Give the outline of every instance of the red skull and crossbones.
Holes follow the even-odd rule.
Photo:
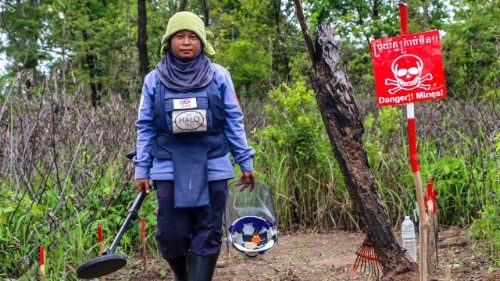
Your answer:
[[[391,79],[387,78],[385,81],[385,85],[393,85],[397,86],[388,90],[391,95],[395,93],[400,90],[411,90],[415,88],[421,88],[427,90],[429,90],[431,86],[427,84],[422,84],[422,82],[427,81],[433,79],[432,74],[427,74],[422,77],[423,62],[419,57],[411,54],[407,54],[397,57],[392,64],[391,69],[393,73],[396,80]]]

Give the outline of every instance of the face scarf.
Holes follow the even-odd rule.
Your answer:
[[[202,88],[210,83],[213,77],[214,73],[210,60],[204,53],[203,51],[196,57],[190,60],[181,60],[173,55],[170,50],[168,50],[164,59],[163,59],[157,64],[156,69],[159,78],[165,86],[174,90],[184,92],[194,89]]]

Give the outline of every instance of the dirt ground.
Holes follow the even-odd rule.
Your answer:
[[[249,259],[244,257],[231,248],[227,254],[225,243],[214,276],[214,281],[236,281],[243,280],[247,281],[268,280],[306,281],[339,280],[377,280],[375,278],[351,272],[356,258],[356,252],[364,238],[364,234],[344,232],[333,232],[325,234],[304,233],[279,236],[279,243],[259,258]],[[490,262],[486,256],[482,254],[483,250],[480,243],[468,237],[465,230],[457,228],[450,228],[440,233],[438,240],[439,265],[432,276],[432,280],[483,280],[487,281],[500,280],[500,271],[491,269]],[[147,272],[142,270],[142,258],[130,260],[128,264],[124,269],[107,277],[106,280],[132,280],[136,281],[145,280],[151,281],[162,280],[173,280],[173,275],[165,261],[158,259],[149,260]]]

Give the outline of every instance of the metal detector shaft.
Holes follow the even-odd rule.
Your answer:
[[[146,191],[143,189],[137,196],[128,212],[128,214],[125,220],[115,238],[112,243],[110,248],[105,252],[108,253],[110,252],[113,254],[120,241],[122,237],[128,228],[132,220],[134,220],[137,216],[138,211],[141,206],[143,201],[146,196]]]

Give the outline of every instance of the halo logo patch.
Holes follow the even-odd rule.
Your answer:
[[[173,128],[173,133],[180,133],[201,132],[207,132],[207,125],[206,112],[205,108],[200,110],[186,110],[174,111],[172,112]]]

